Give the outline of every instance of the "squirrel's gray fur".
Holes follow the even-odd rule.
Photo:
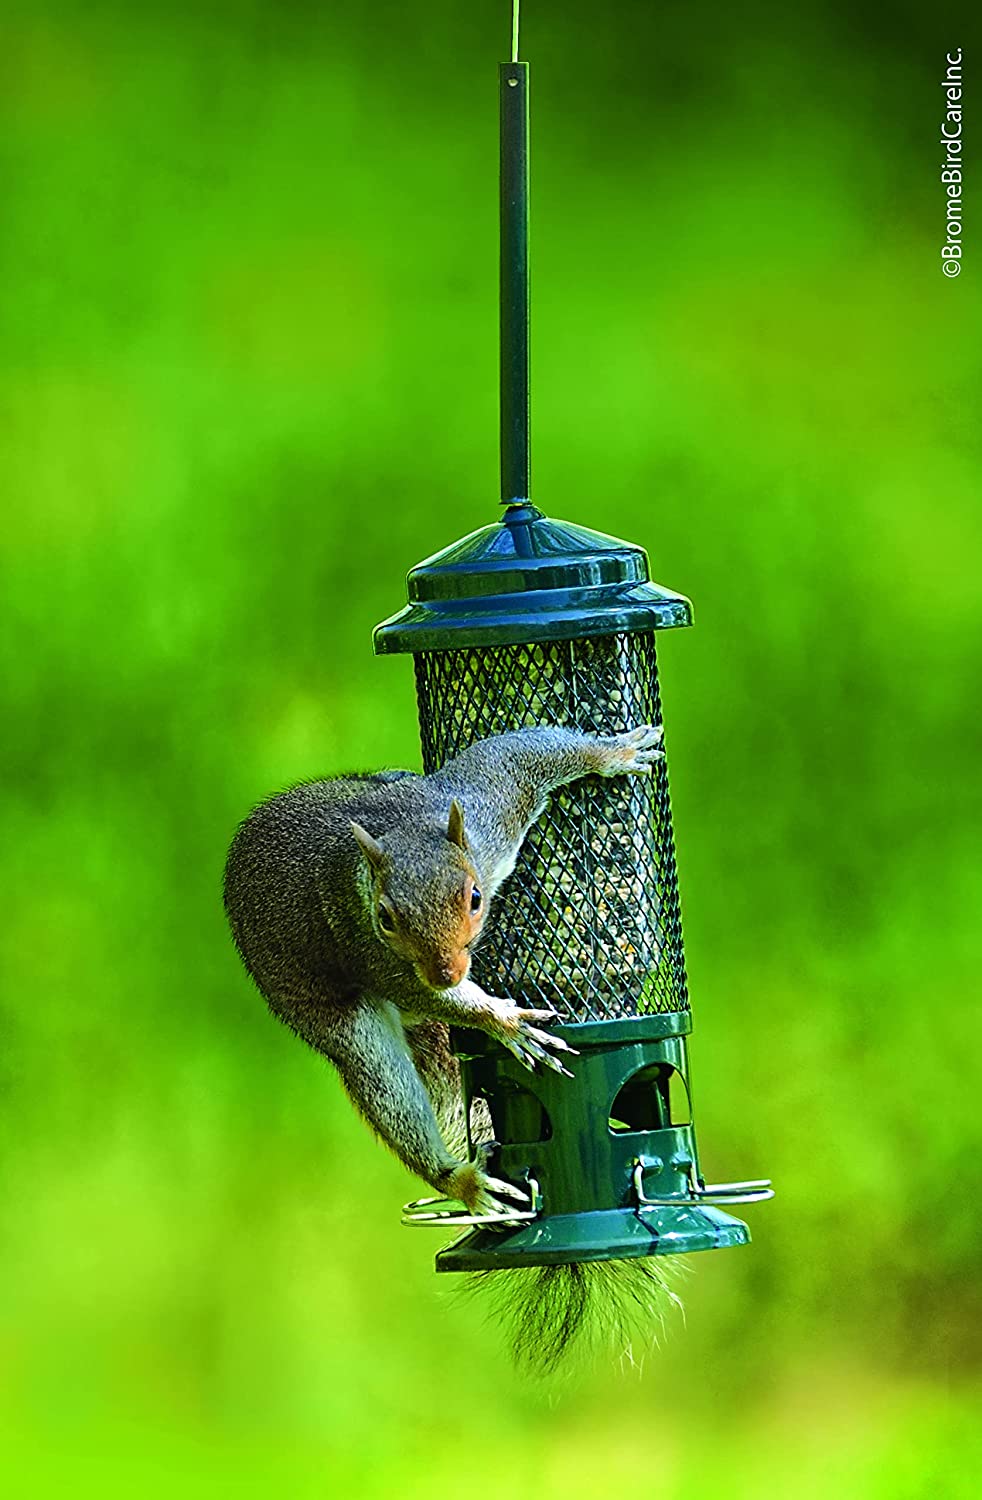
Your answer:
[[[241,825],[229,850],[224,889],[226,909],[238,952],[273,1012],[335,1065],[353,1102],[382,1140],[424,1181],[478,1213],[500,1208],[500,1198],[523,1197],[517,1187],[488,1178],[480,1161],[463,1161],[437,1123],[459,1113],[459,1074],[448,1041],[448,1024],[478,1027],[494,1036],[530,1066],[540,1063],[566,1071],[556,1055],[570,1050],[538,1025],[552,1015],[489,996],[467,976],[471,952],[492,899],[511,871],[526,833],[555,789],[591,774],[647,773],[660,754],[660,728],[645,727],[604,738],[561,726],[527,729],[477,742],[434,774],[387,772],[305,782],[259,805]]]

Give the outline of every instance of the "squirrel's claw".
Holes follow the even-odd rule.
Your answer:
[[[525,1044],[537,1059],[553,1070],[569,1077],[574,1076],[555,1055],[554,1057],[546,1048],[551,1047],[570,1055],[578,1055],[575,1049],[568,1046],[562,1039],[554,1037],[535,1028],[528,1028]]]
[[[617,736],[623,743],[640,751],[650,750],[660,746],[663,738],[663,725],[643,725]]]
[[[565,1040],[548,1032],[544,1032],[537,1028],[529,1027],[527,1033],[542,1045],[572,1055],[579,1055],[578,1050],[569,1045]]]
[[[533,1045],[522,1039],[516,1039],[501,1035],[498,1039],[501,1043],[514,1057],[531,1071],[536,1071],[537,1052]],[[541,1049],[538,1049],[538,1055],[541,1056]]]
[[[529,1073],[535,1073],[535,1054],[530,1047],[524,1047],[516,1041],[512,1041],[507,1037],[499,1037],[498,1040],[502,1047],[507,1047],[509,1053],[529,1070]]]
[[[662,747],[663,733],[663,726],[642,726],[626,737],[629,743],[633,743],[634,753],[633,762],[626,767],[629,774],[650,774],[656,762],[665,758],[665,753]]]
[[[499,1197],[504,1196],[514,1200],[524,1206],[530,1205],[532,1200],[528,1193],[503,1180],[485,1176],[483,1184],[486,1192]]]
[[[543,1019],[554,1014],[549,1012],[522,1010],[513,1008],[507,1019],[507,1029],[498,1033],[499,1040],[522,1064],[534,1072],[538,1063],[569,1077],[573,1076],[552,1052],[557,1051],[570,1055],[577,1055],[576,1050],[559,1037],[530,1024],[531,1019]]]
[[[574,1076],[572,1072],[567,1068],[556,1058],[546,1053],[542,1055],[541,1061],[553,1071],[570,1078]]]
[[[642,725],[635,729],[613,736],[603,741],[609,759],[600,769],[600,774],[610,776],[625,774],[638,775],[649,775],[656,763],[666,757],[662,747],[663,729],[660,725]]]
[[[578,1055],[577,1050],[568,1044],[564,1039],[532,1026],[526,1026],[526,1032],[547,1047],[574,1055]],[[523,1009],[520,1014],[523,1022],[542,1022],[546,1023],[559,1020],[559,1013],[554,1010],[539,1010]]]

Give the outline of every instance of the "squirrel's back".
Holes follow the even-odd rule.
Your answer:
[[[305,781],[259,804],[241,823],[229,849],[224,878],[224,902],[233,937],[247,970],[268,999],[287,994],[297,997],[348,991],[357,950],[374,941],[359,884],[360,853],[351,835],[351,819],[378,825],[396,819],[416,777],[407,771]],[[326,908],[321,893],[330,888],[331,904]]]

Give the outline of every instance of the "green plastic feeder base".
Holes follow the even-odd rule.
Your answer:
[[[573,1078],[546,1069],[530,1074],[510,1053],[488,1037],[472,1031],[454,1033],[468,1110],[478,1098],[486,1102],[495,1140],[488,1159],[488,1173],[528,1187],[537,1208],[536,1217],[515,1225],[477,1226],[437,1255],[436,1269],[443,1272],[514,1268],[686,1253],[746,1244],[751,1239],[747,1226],[716,1205],[753,1201],[770,1194],[768,1184],[747,1183],[707,1188],[702,1181],[691,1114],[686,1041],[692,1024],[689,1012],[671,1012],[553,1028],[576,1049]]]
[[[692,1252],[741,1245],[750,1242],[749,1229],[743,1222],[711,1206],[675,1205],[641,1209],[622,1209],[551,1216],[507,1234],[480,1229],[466,1235],[436,1255],[437,1272],[458,1272],[529,1267],[578,1262],[603,1261]]]

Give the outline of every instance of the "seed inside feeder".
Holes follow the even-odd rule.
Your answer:
[[[605,1020],[688,1009],[675,857],[666,764],[660,760],[649,777],[593,778],[561,790],[527,837],[513,873],[499,895],[474,955],[474,977],[490,991],[533,1008],[552,1007],[564,1021]],[[605,734],[661,722],[654,635],[649,631],[569,641],[417,653],[415,660],[424,766],[430,772],[480,738],[539,724],[561,724]]]

